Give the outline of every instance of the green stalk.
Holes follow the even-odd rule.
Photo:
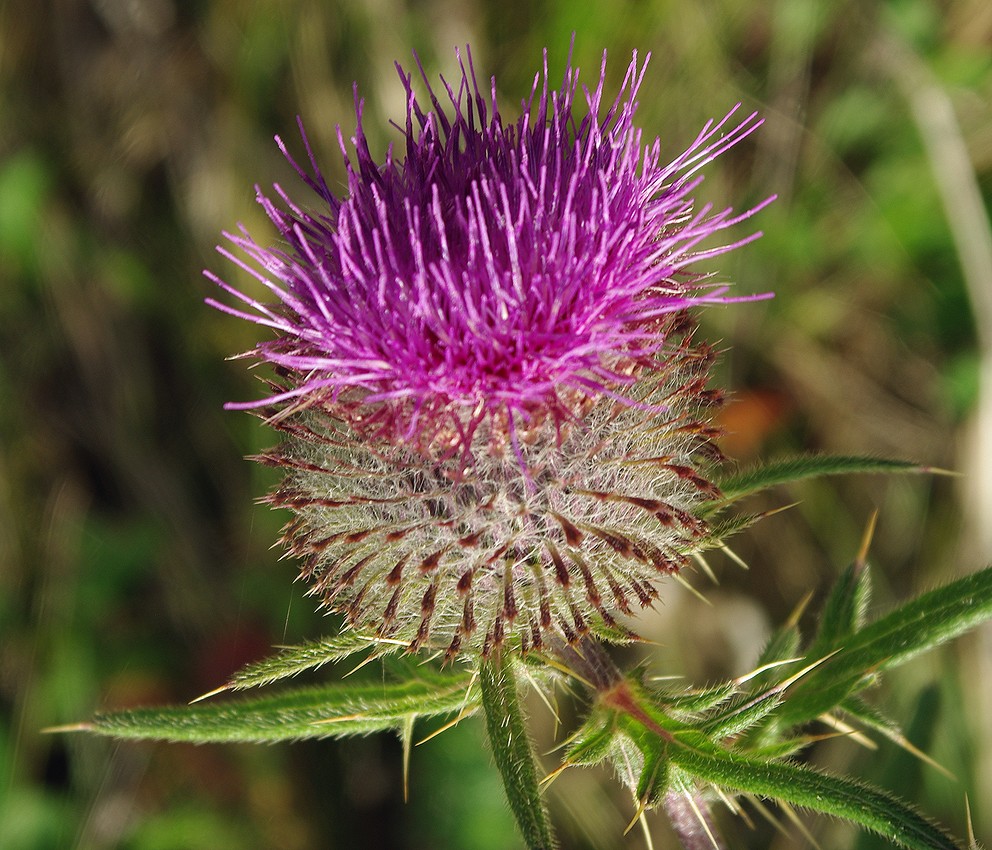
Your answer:
[[[529,850],[553,850],[557,847],[547,811],[541,799],[534,757],[520,706],[516,682],[509,659],[505,657],[495,657],[482,662],[480,669],[480,680],[487,732],[494,758],[502,780],[509,805],[522,835]]]

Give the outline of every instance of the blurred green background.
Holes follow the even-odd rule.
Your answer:
[[[775,191],[781,198],[759,217],[763,240],[720,261],[720,272],[744,293],[775,289],[776,300],[708,312],[705,329],[727,347],[720,376],[735,394],[724,414],[727,453],[742,460],[808,450],[886,454],[962,471],[963,477],[860,478],[794,486],[754,506],[798,505],[764,522],[734,545],[751,571],[716,557],[710,608],[672,586],[650,625],[652,669],[699,682],[748,670],[766,636],[811,591],[815,602],[853,554],[872,510],[881,512],[872,552],[879,608],[992,560],[992,412],[992,255],[987,214],[992,191],[992,6],[985,0],[590,1],[369,0],[7,0],[0,11],[0,848],[120,848],[135,850],[384,848],[510,850],[518,845],[474,720],[414,751],[410,803],[403,805],[399,744],[388,738],[261,748],[140,745],[39,734],[40,728],[84,719],[97,709],[191,699],[274,645],[329,630],[272,547],[283,518],[253,503],[274,481],[242,458],[274,440],[250,415],[222,411],[223,401],[257,398],[259,387],[231,354],[250,348],[258,330],[205,307],[204,266],[250,288],[213,251],[221,230],[243,221],[257,236],[266,232],[252,184],[297,186],[271,139],[280,132],[298,153],[295,115],[303,115],[330,184],[342,181],[334,127],[353,130],[352,82],[367,100],[365,127],[377,152],[398,138],[387,122],[403,117],[403,95],[391,63],[418,52],[431,76],[455,73],[453,47],[471,42],[477,70],[498,76],[505,117],[513,118],[548,45],[553,80],[560,77],[573,31],[575,60],[593,81],[603,48],[610,49],[609,78],[618,85],[632,49],[653,52],[638,121],[674,157],[706,121],[741,101],[767,118],[761,131],[710,168],[699,199],[742,208]],[[967,792],[979,838],[992,834],[992,639],[987,629],[894,675],[876,697],[958,779],[955,783],[886,744],[870,752],[851,740],[829,741],[809,753],[816,763],[888,784],[964,836]],[[570,771],[551,787],[566,848],[644,848],[639,830],[621,836],[634,807],[603,773]],[[750,807],[753,824],[727,821],[739,848],[811,847],[787,817],[783,836]],[[824,848],[884,846],[820,818],[804,822]],[[543,752],[555,746],[553,722],[536,701],[532,712]],[[664,822],[650,818],[656,848],[674,847]]]

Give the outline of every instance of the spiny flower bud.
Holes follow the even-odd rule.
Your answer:
[[[276,331],[251,353],[276,367],[271,398],[229,407],[256,407],[286,436],[281,446],[258,459],[285,469],[287,478],[268,501],[296,512],[283,537],[314,594],[358,631],[444,651],[446,655],[487,654],[506,644],[522,651],[596,631],[621,632],[613,616],[652,604],[658,579],[679,569],[690,554],[710,541],[707,525],[693,510],[720,495],[704,471],[719,456],[709,418],[721,395],[707,386],[713,351],[694,341],[689,307],[735,300],[686,266],[754,239],[699,250],[699,242],[752,215],[692,208],[698,170],[758,127],[756,116],[707,124],[685,152],[664,165],[658,140],[644,146],[633,120],[645,67],[634,54],[618,97],[602,116],[606,56],[595,91],[582,88],[587,113],[574,114],[579,72],[569,64],[560,90],[548,89],[547,58],[516,124],[504,124],[497,109],[495,81],[485,98],[468,57],[455,88],[442,80],[448,112],[428,84],[430,110],[419,102],[410,76],[397,66],[407,97],[404,158],[375,163],[362,130],[362,102],[356,97],[355,162],[338,132],[349,179],[344,200],[332,195],[303,136],[313,173],[290,161],[317,198],[316,211],[298,205],[277,185],[279,204],[259,193],[259,201],[285,241],[284,248],[263,247],[246,232],[224,235],[249,261],[219,250],[275,293],[276,304],[263,304],[208,273],[208,277],[255,312],[250,313],[210,300],[219,309]]]

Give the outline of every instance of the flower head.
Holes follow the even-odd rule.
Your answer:
[[[234,407],[259,407],[287,437],[282,446],[261,458],[288,471],[270,502],[297,512],[284,537],[317,595],[358,629],[455,654],[490,651],[503,644],[541,648],[552,635],[570,642],[590,628],[617,626],[613,615],[652,603],[657,577],[675,571],[709,536],[693,508],[719,494],[701,470],[717,455],[707,418],[720,393],[706,388],[712,350],[693,341],[688,307],[734,299],[687,266],[751,240],[700,248],[700,242],[751,215],[693,207],[698,170],[760,125],[753,114],[735,124],[730,115],[706,125],[688,149],[666,164],[658,139],[646,145],[633,120],[645,67],[634,55],[617,98],[604,111],[605,55],[596,89],[581,89],[585,112],[577,115],[578,71],[569,65],[560,89],[550,90],[546,62],[516,123],[504,124],[497,107],[495,85],[484,95],[468,58],[457,85],[429,91],[430,109],[417,100],[411,76],[397,66],[408,97],[403,157],[390,152],[381,166],[371,156],[362,128],[362,103],[357,97],[353,161],[339,133],[349,178],[346,198],[332,195],[303,136],[313,173],[290,161],[316,196],[317,209],[298,205],[277,185],[278,203],[259,193],[259,201],[283,238],[283,248],[262,247],[246,231],[226,237],[250,262],[220,250],[271,290],[277,302],[265,305],[208,274],[254,313],[211,301],[216,307],[276,331],[252,353],[277,367],[271,397]]]

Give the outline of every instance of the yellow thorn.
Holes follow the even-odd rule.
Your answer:
[[[866,735],[838,718],[828,714],[820,715],[820,721],[869,750],[874,751],[878,749],[878,745]]]
[[[478,669],[473,672],[468,684],[465,689],[465,697],[462,706],[460,710],[460,714],[464,714],[468,709],[469,697],[473,686],[479,677],[480,673]]]
[[[741,806],[732,798],[726,795],[724,791],[718,787],[713,786],[713,790],[724,805],[736,816],[741,818],[750,829],[754,829],[754,823]]]
[[[964,477],[965,473],[958,471],[929,466],[921,466],[919,469],[921,473],[947,476],[952,477]]]
[[[412,714],[404,723],[404,727],[401,735],[403,752],[403,795],[404,803],[407,803],[409,799],[409,770],[412,733],[416,715]]]
[[[368,716],[366,713],[357,713],[355,714],[313,721],[312,721],[310,725],[327,725],[337,723],[363,719]]]
[[[471,709],[466,708],[461,711],[458,716],[416,743],[415,746],[419,746],[431,740],[435,737],[452,728],[468,716],[474,713],[475,709]]]
[[[623,835],[626,836],[634,826],[644,815],[646,808],[646,800],[638,800],[638,807],[632,819],[623,831]]]
[[[968,834],[969,850],[981,850],[980,846],[976,840],[969,799],[967,794],[965,794],[965,811]]]
[[[382,657],[375,652],[372,652],[352,669],[344,674],[343,678],[349,677],[361,669],[368,664],[375,660]]]
[[[674,579],[705,604],[712,607],[712,603],[698,590],[695,588],[685,579],[679,573],[674,573],[672,576]]]
[[[757,668],[733,680],[733,684],[738,686],[746,683],[752,679],[765,672],[776,667],[791,664],[803,659],[798,657],[768,663]]]
[[[803,835],[810,844],[817,850],[823,850],[812,834],[807,828],[791,805],[784,802],[779,802],[779,806],[785,813],[788,818],[793,824]]]
[[[392,638],[378,637],[369,638],[372,642],[392,645],[405,648],[409,642]]]
[[[813,597],[813,591],[809,591],[794,608],[785,624],[785,628],[795,628],[798,624],[799,620]]]
[[[192,705],[199,702],[227,691],[234,687],[233,683],[228,683],[208,692],[189,701],[187,705]]]
[[[639,819],[638,819],[644,835],[647,850],[654,850],[653,842],[645,814],[643,812]]]
[[[861,566],[865,564],[867,560],[870,547],[876,527],[879,514],[878,509],[874,509],[867,523],[863,534],[860,548],[856,557],[856,563]]]
[[[798,506],[801,502],[798,501],[791,503],[776,508],[765,511],[758,515],[758,519],[765,519]]]
[[[559,767],[547,775],[539,781],[539,785],[547,787],[562,773],[568,768],[572,766],[570,762],[565,762]]]
[[[686,798],[693,811],[715,850],[720,850],[720,846],[715,837],[712,833],[706,820],[699,808],[695,800],[691,794],[687,794]]]
[[[719,548],[732,560],[740,566],[743,570],[749,571],[750,569],[749,565],[735,552],[731,548],[725,544],[721,544]]]
[[[591,690],[595,690],[595,686],[566,665],[556,659],[542,654],[541,657],[544,662],[550,666],[571,677],[576,679]]]
[[[93,724],[86,722],[76,723],[56,726],[46,727],[39,730],[42,734],[59,734],[71,732],[87,731],[91,731],[96,728]]]
[[[537,681],[534,679],[529,670],[524,667],[524,675],[536,691],[539,697],[546,706],[554,719],[556,728],[561,722],[557,711],[552,705]]]
[[[933,768],[952,781],[957,782],[958,778],[955,774],[938,762],[933,758],[910,742],[904,735],[897,731],[881,730],[881,733],[887,737],[897,745]]]
[[[958,777],[951,771],[914,745],[907,739],[900,735],[896,740],[896,743],[952,781],[958,781]]]
[[[701,552],[694,552],[692,555],[693,559],[697,562],[701,569],[712,582],[714,584],[719,585],[719,581],[715,573],[712,568],[704,557]]]
[[[787,838],[791,838],[788,832],[783,825],[774,814],[759,798],[752,795],[747,795],[747,798],[750,803],[778,833]]]
[[[831,658],[841,650],[838,649],[831,652],[808,665],[785,680],[777,687],[781,690],[785,690],[808,673]]]

